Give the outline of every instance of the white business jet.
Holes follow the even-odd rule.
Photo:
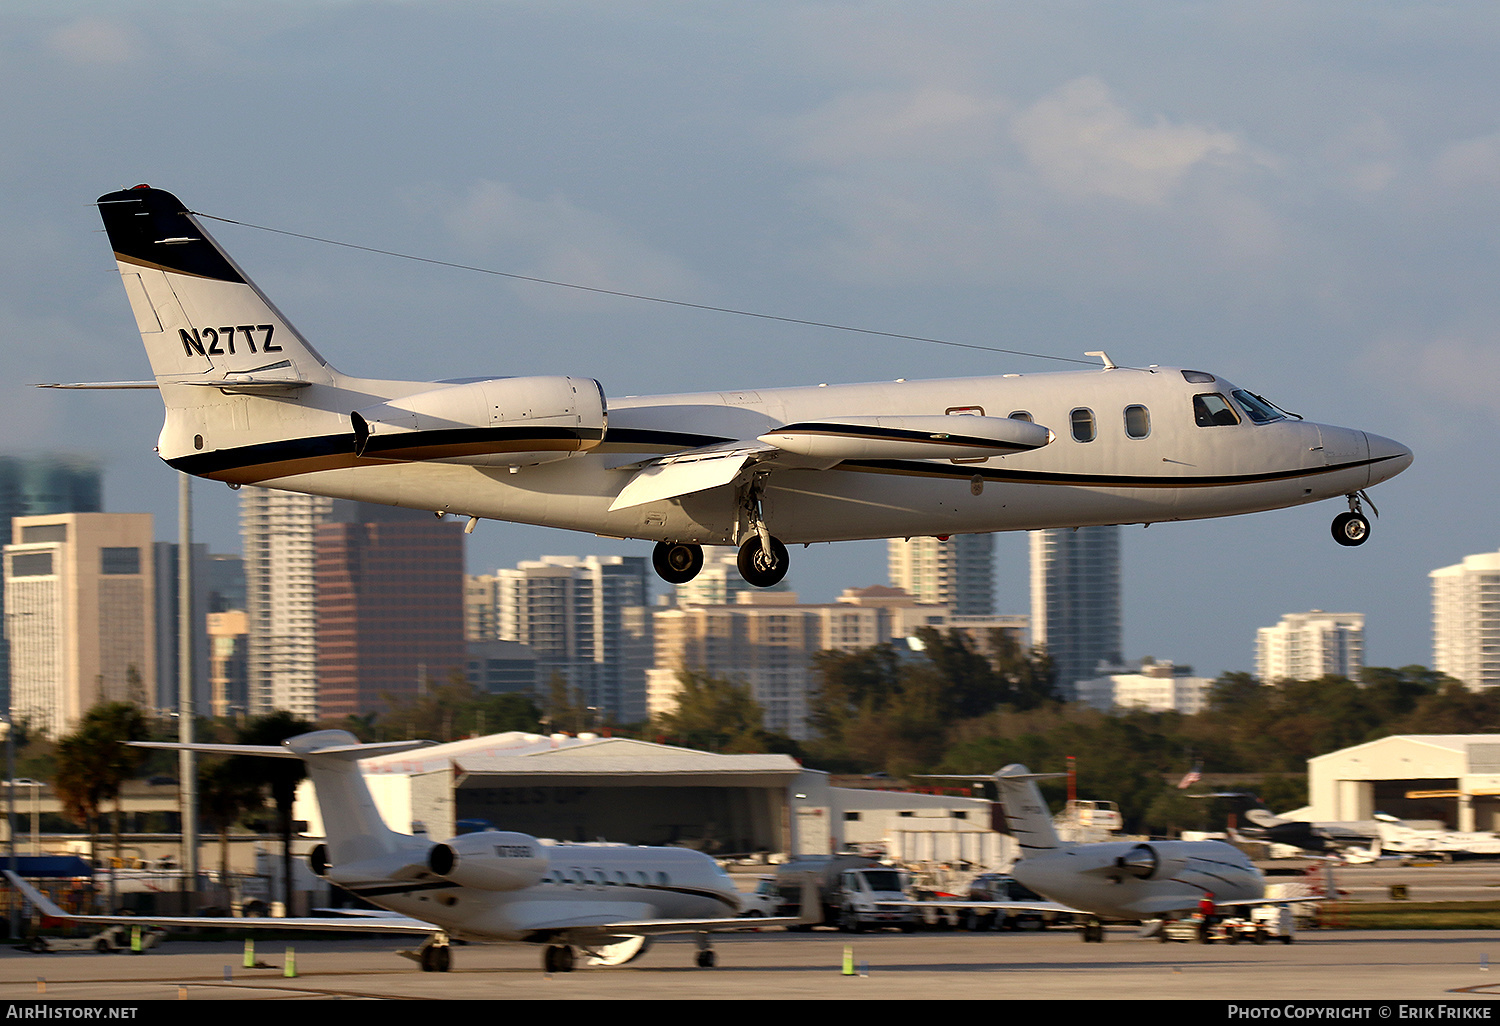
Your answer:
[[[1067,774],[1031,774],[1025,766],[1012,764],[988,777],[923,775],[927,779],[994,780],[1009,833],[1016,839],[1021,854],[1010,875],[1049,902],[953,902],[923,903],[929,907],[980,909],[1025,909],[1079,913],[1089,917],[1081,932],[1086,943],[1104,941],[1102,919],[1154,922],[1191,915],[1206,897],[1218,908],[1290,903],[1293,899],[1266,898],[1264,876],[1241,851],[1222,841],[1119,841],[1070,845],[1061,842],[1036,781]]]
[[[437,842],[392,831],[381,818],[358,766],[358,760],[425,746],[423,741],[362,744],[345,730],[324,730],[292,737],[279,746],[141,742],[138,747],[304,760],[325,825],[326,839],[309,856],[314,873],[396,916],[369,915],[340,918],[248,918],[97,916],[68,914],[8,870],[5,876],[46,916],[81,923],[317,930],[427,935],[419,951],[407,953],[426,971],[448,971],[451,965],[450,939],[525,942],[544,945],[543,967],[546,972],[571,972],[580,953],[590,966],[615,966],[638,958],[657,934],[693,934],[697,941],[696,966],[716,965],[710,932],[815,924],[821,920],[815,880],[804,881],[802,917],[737,919],[743,900],[731,879],[711,857],[690,849],[602,844],[547,844],[522,833],[487,830]]]
[[[1405,445],[1366,432],[1309,423],[1206,371],[1117,365],[1101,352],[1102,370],[606,399],[597,380],[571,376],[481,377],[431,383],[353,378],[334,369],[298,334],[173,194],[143,186],[100,197],[99,207],[154,374],[154,380],[52,386],[158,388],[167,411],[157,451],[174,469],[238,486],[249,484],[467,516],[469,530],[483,517],[656,542],[653,566],[671,584],[690,581],[703,566],[702,544],[740,545],[739,570],[752,586],[774,586],[788,571],[787,544],[1200,519],[1261,511],[1344,497],[1349,507],[1332,524],[1339,543],[1358,546],[1369,534],[1364,490],[1401,472],[1413,459]]]

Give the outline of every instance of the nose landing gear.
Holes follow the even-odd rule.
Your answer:
[[[1334,520],[1331,528],[1334,539],[1340,544],[1346,546],[1357,546],[1362,544],[1368,539],[1370,532],[1370,523],[1362,513],[1361,504],[1362,497],[1368,501],[1368,497],[1362,492],[1348,495],[1349,511],[1338,515]],[[1371,509],[1379,514],[1371,502]]]

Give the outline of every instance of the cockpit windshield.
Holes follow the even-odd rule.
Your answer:
[[[1261,398],[1243,389],[1236,389],[1231,394],[1233,399],[1253,422],[1257,424],[1262,424],[1287,419],[1283,413]]]

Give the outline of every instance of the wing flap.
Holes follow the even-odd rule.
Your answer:
[[[674,454],[658,460],[636,472],[609,507],[611,511],[689,494],[730,483],[751,457],[775,450],[773,446],[752,442],[736,442]]]

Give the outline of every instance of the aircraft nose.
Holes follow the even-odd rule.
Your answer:
[[[1390,479],[1406,469],[1412,462],[1414,457],[1410,448],[1396,441],[1373,434],[1366,433],[1370,461],[1371,485]]]

